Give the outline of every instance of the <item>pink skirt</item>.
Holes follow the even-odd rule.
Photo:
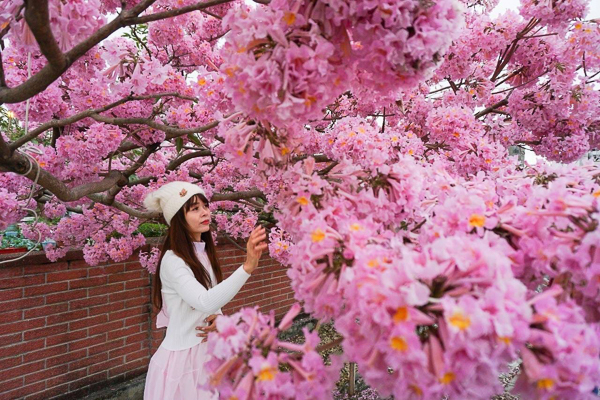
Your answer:
[[[218,399],[218,394],[204,391],[199,389],[199,385],[203,384],[208,377],[204,372],[204,365],[207,355],[207,343],[202,343],[188,349],[173,351],[160,347],[151,358],[145,384],[144,400],[207,400]]]

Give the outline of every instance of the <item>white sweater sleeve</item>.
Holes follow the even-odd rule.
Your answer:
[[[197,281],[191,270],[179,256],[172,256],[165,259],[161,266],[160,278],[168,281],[173,288],[185,302],[199,311],[209,314],[215,314],[219,309],[227,304],[238,292],[250,276],[241,265],[230,277],[208,290]]]

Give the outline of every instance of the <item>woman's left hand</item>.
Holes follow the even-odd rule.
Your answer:
[[[198,338],[199,337],[203,337],[202,343],[206,342],[208,340],[207,337],[209,332],[216,331],[216,319],[218,315],[213,314],[206,318],[205,321],[210,324],[209,325],[205,327],[198,326],[196,329],[197,331],[201,331],[201,333],[197,333]]]

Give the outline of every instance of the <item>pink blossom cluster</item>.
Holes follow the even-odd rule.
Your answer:
[[[157,247],[153,247],[148,253],[142,252],[139,253],[139,260],[141,265],[151,274],[155,274],[157,269],[160,256],[160,249]]]
[[[537,1],[533,0],[525,0],[521,3],[520,12],[525,18],[536,18],[541,19],[542,23],[554,28],[563,29],[574,19],[584,18],[587,12],[589,0],[562,0],[550,2]]]
[[[269,254],[272,258],[285,265],[289,265],[289,259],[291,248],[293,245],[288,234],[280,229],[275,227],[269,233]]]
[[[313,5],[298,1],[273,1],[269,8],[260,7],[250,10],[243,7],[231,10],[224,19],[224,23],[232,32],[231,39],[224,44],[222,55],[224,62],[220,68],[227,76],[226,88],[237,108],[244,111],[250,118],[269,122],[279,127],[285,127],[295,120],[307,121],[320,115],[322,108],[346,90],[351,73],[360,73],[361,79],[355,82],[358,86],[372,87],[385,94],[414,85],[427,76],[446,48],[460,25],[461,15],[458,3],[451,1],[440,1],[427,8],[417,1],[401,5],[390,1],[374,2],[318,2]]]
[[[18,221],[26,215],[26,212],[22,208],[22,203],[14,192],[10,192],[3,188],[0,188],[0,230],[4,230],[9,225]]]
[[[345,336],[344,352],[358,362],[366,381],[385,395],[412,393],[413,398],[433,398],[445,395],[484,399],[502,391],[495,377],[526,348],[534,354],[525,367],[523,386],[537,398],[565,393],[583,399],[600,376],[599,343],[596,334],[599,289],[592,282],[598,274],[599,260],[589,245],[597,240],[597,215],[599,187],[592,177],[599,170],[590,167],[553,169],[549,167],[539,175],[533,170],[516,175],[505,166],[489,176],[482,173],[468,180],[450,175],[438,165],[421,165],[401,157],[390,170],[365,171],[343,161],[324,179],[315,170],[314,161],[307,160],[286,171],[287,191],[282,192],[286,207],[277,215],[281,225],[295,240],[289,258],[289,275],[298,300],[303,300],[306,310],[321,318],[334,318],[336,328]],[[586,339],[560,347],[551,344],[565,341],[566,332],[538,327],[538,306],[545,299],[553,299],[560,310],[573,309],[586,321],[567,333]],[[548,275],[554,284],[547,292],[535,293],[538,284]],[[568,355],[585,351],[588,355],[581,364],[573,365]],[[527,244],[537,243],[541,260]],[[592,378],[583,381],[577,378],[583,373]]]
[[[341,365],[339,357],[332,357],[331,365],[325,366],[322,358],[316,350],[320,340],[317,333],[304,329],[304,344],[289,343],[279,339],[278,334],[290,327],[293,319],[302,308],[296,303],[276,327],[273,312],[269,315],[262,314],[255,308],[245,308],[239,312],[230,316],[220,316],[217,320],[217,333],[210,333],[208,342],[209,360],[206,366],[211,376],[202,388],[208,390],[218,388],[219,395],[225,398],[254,399],[267,398],[277,400],[282,399],[319,399],[329,397],[334,387]]]

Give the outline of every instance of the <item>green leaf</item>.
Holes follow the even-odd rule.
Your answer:
[[[183,144],[183,139],[181,137],[177,137],[179,138],[176,138],[176,149],[178,153],[181,153],[184,143]]]
[[[196,135],[192,133],[187,135],[188,139],[198,146],[201,147],[203,147],[203,145],[199,138]]]

